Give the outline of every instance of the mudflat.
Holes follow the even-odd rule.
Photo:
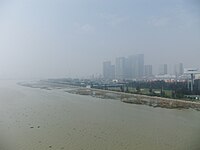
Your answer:
[[[186,109],[182,110],[159,108],[155,108],[143,105],[138,105],[123,103],[119,100],[109,99],[102,99],[85,95],[78,95],[69,93],[62,89],[46,89],[27,87],[16,84],[16,81],[0,81],[0,131],[1,147],[10,148],[17,150],[30,150],[34,149],[41,150],[45,150],[49,149],[56,150],[62,149],[73,150],[137,150],[166,150],[170,149],[175,150],[196,150],[200,149],[200,145],[199,141],[200,137],[200,112],[192,109]]]

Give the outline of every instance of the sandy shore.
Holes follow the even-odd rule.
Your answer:
[[[120,100],[125,103],[136,104],[146,105],[154,107],[158,107],[172,109],[187,109],[191,108],[196,110],[200,110],[200,102],[196,102],[180,100],[175,99],[163,98],[159,97],[142,95],[136,94],[132,94],[120,92],[111,91],[105,90],[81,88],[78,88],[67,92],[75,94],[85,95],[89,95],[94,97],[106,99],[116,99]]]

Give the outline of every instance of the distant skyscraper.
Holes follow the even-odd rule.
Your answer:
[[[125,79],[125,58],[123,57],[120,57],[116,58],[115,70],[115,74],[117,79]]]
[[[144,75],[144,54],[139,54],[130,56],[129,57],[128,59],[130,64],[129,63],[130,72],[130,74],[129,72],[131,78],[134,79],[142,78]]]
[[[114,77],[117,79],[139,79],[143,77],[144,75],[144,54],[136,54],[138,55],[134,55],[127,57],[129,58],[121,57],[116,58],[115,66],[111,65],[111,62],[109,61],[103,63],[103,72],[104,78],[109,79]],[[152,69],[153,68],[149,69],[149,73],[152,74]]]
[[[115,77],[115,66],[110,64],[112,63],[110,61],[106,61],[104,62],[103,63],[103,77],[106,79],[114,79]]]
[[[184,72],[183,63],[179,63],[175,65],[174,70],[174,74],[177,76],[183,75]]]
[[[144,54],[140,54],[136,55],[136,78],[142,78],[144,75]]]
[[[145,65],[144,68],[144,73],[145,77],[149,77],[153,75],[152,72],[152,65]]]
[[[130,79],[132,79],[136,78],[136,70],[135,72],[136,68],[135,65],[136,67],[136,59],[135,55],[132,55],[128,57],[128,61],[129,65],[128,67],[130,71],[129,70],[129,75]]]
[[[168,69],[167,64],[163,64],[161,65],[160,65],[159,69],[159,73],[160,75],[164,75],[168,73]]]
[[[110,78],[110,79],[114,79],[115,77],[115,65],[111,65]]]
[[[129,58],[125,58],[124,72],[124,75],[125,79],[131,79],[131,67]]]

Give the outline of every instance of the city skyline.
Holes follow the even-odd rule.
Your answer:
[[[159,64],[159,67],[155,69],[155,67],[151,64],[146,64],[144,54],[134,54],[136,55],[132,55],[125,57],[126,56],[117,57],[114,62],[109,61],[111,60],[105,61],[103,62],[102,71],[102,76],[106,79],[141,79],[144,77],[153,77],[153,75],[175,75],[176,77],[180,76],[184,74],[184,68],[186,68],[182,62],[178,62],[174,64],[172,68],[170,68],[172,70],[169,70],[169,65],[167,63],[163,64]],[[157,70],[157,71],[154,70],[158,69]]]
[[[170,62],[172,64],[182,62],[185,67],[191,67],[200,68],[199,58],[200,54],[200,12],[199,14],[200,3],[196,0],[156,0],[152,1],[146,0],[127,0],[123,1],[109,0],[93,0],[69,0],[65,1],[61,0],[45,0],[41,1],[35,0],[27,1],[1,1],[0,4],[0,43],[0,78],[40,78],[63,77],[79,77],[88,76],[92,74],[100,74],[102,71],[102,61],[107,60],[115,61],[115,58],[122,56],[128,56],[134,54],[141,53],[145,55],[145,64],[151,64],[156,68],[161,64]],[[168,67],[170,71],[170,63]]]

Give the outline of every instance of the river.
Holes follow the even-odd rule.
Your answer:
[[[60,89],[48,90],[43,89],[26,87],[16,84],[16,81],[6,81],[0,80],[0,144],[11,149],[18,150],[90,150],[175,150],[200,150],[200,112],[191,109],[185,110],[181,110],[158,108],[154,108],[147,106],[123,103],[118,100],[102,99],[92,97],[67,93]]]

